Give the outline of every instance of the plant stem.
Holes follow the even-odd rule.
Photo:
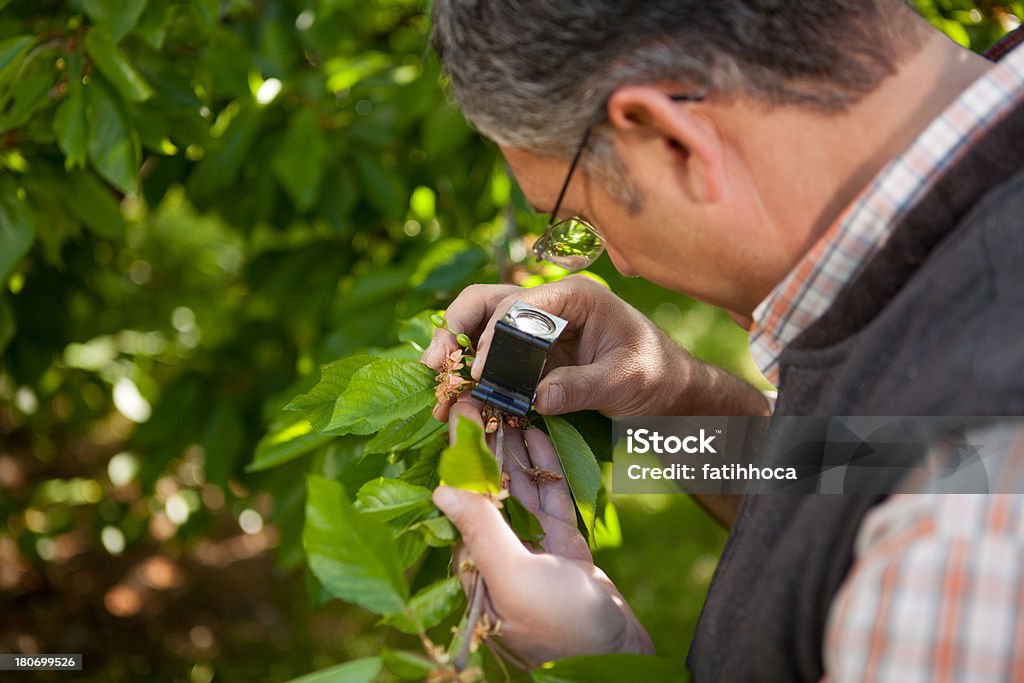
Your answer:
[[[460,672],[466,669],[476,626],[482,614],[483,599],[486,588],[481,574],[478,571],[475,579],[472,600],[460,643],[460,648],[454,663],[456,670]]]
[[[476,626],[482,614],[483,604],[486,588],[482,575],[476,570],[477,574],[475,579],[470,606],[460,643],[459,651],[454,662],[455,669],[460,672],[466,669]],[[503,464],[504,444],[504,427],[505,415],[500,411],[494,411],[500,420],[496,431],[495,458],[500,472]]]

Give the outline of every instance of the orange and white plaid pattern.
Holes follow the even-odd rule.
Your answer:
[[[890,497],[867,516],[856,537],[854,564],[833,600],[826,625],[824,659],[826,673],[822,683],[930,683],[1024,681],[1024,494],[961,495],[936,493],[903,493]],[[842,214],[787,277],[755,311],[751,337],[751,353],[767,378],[777,385],[779,353],[823,313],[885,243],[895,225],[945,171],[969,149],[973,142],[1024,100],[1024,47],[1014,47],[937,118],[902,155],[892,161]],[[1016,452],[1024,455],[1024,436],[1016,442]]]
[[[777,386],[779,381],[778,359],[782,351],[829,308],[843,288],[853,281],[871,258],[881,249],[900,220],[928,190],[939,176],[961,158],[974,142],[1024,99],[1024,49],[1015,47],[957,98],[903,153],[889,163],[825,232],[796,266],[755,310],[750,331],[750,348],[754,361],[768,380]]]
[[[875,683],[895,681],[902,683],[992,683],[1024,680],[1024,494],[898,494],[868,515],[857,537],[857,560],[833,601],[827,622],[824,655],[826,675],[822,683]]]

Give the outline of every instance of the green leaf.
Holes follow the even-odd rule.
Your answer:
[[[66,97],[56,109],[53,125],[54,135],[61,150],[66,157],[65,164],[68,169],[85,166],[88,138],[88,124],[86,116],[86,102],[81,82],[83,61],[80,50],[69,53],[67,75],[68,88]]]
[[[594,410],[586,410],[564,414],[560,416],[571,424],[580,434],[591,448],[599,462],[611,462],[613,456],[612,439],[612,424],[611,419]]]
[[[543,416],[550,439],[558,455],[569,486],[590,538],[593,539],[596,513],[596,498],[601,485],[601,470],[590,447],[575,428],[563,418],[554,416]]]
[[[417,620],[424,631],[439,623],[462,605],[464,601],[460,582],[455,576],[437,582],[424,588],[411,598],[406,612],[400,613],[388,618],[386,621],[405,633],[413,634],[420,633],[416,626]]]
[[[221,0],[194,0],[191,5],[204,25],[206,29],[210,29],[218,19],[221,4]]]
[[[303,107],[291,120],[288,128],[277,149],[271,162],[273,172],[299,211],[306,211],[312,207],[318,198],[323,174],[326,148],[317,117],[311,109]]]
[[[434,506],[431,500],[431,491],[426,488],[410,484],[397,479],[381,477],[366,483],[358,491],[355,507],[363,514],[383,522],[404,518],[410,521],[433,510]]]
[[[170,0],[151,0],[146,5],[145,10],[134,27],[134,33],[140,37],[151,47],[155,50],[162,50],[167,32],[168,14],[170,7]]]
[[[238,176],[247,156],[251,154],[251,147],[258,131],[261,120],[261,110],[253,107],[243,107],[220,140],[221,144],[219,148],[208,153],[199,163],[189,179],[188,188],[193,195],[205,198],[215,197],[220,190],[230,187],[238,181]]]
[[[676,663],[663,658],[637,654],[606,654],[573,657],[546,663],[530,672],[534,683],[619,683],[623,681],[643,681],[647,683],[682,683],[685,679],[684,669]]]
[[[437,472],[440,456],[440,450],[432,451],[421,452],[412,465],[398,476],[401,480],[414,484],[431,488],[436,487],[439,480]]]
[[[428,547],[426,541],[420,534],[406,533],[400,533],[394,539],[395,550],[401,567],[403,571],[408,569],[418,562]]]
[[[337,403],[326,429],[332,431],[336,430],[363,435],[377,432],[393,422],[410,417],[435,402],[435,372],[417,361],[383,358],[356,370]]]
[[[308,420],[303,416],[290,416],[283,416],[272,424],[268,433],[261,438],[256,447],[253,462],[245,468],[247,472],[257,472],[267,470],[298,458],[332,441],[335,437],[314,432]]]
[[[380,653],[385,668],[391,673],[403,680],[416,680],[423,681],[427,675],[438,665],[420,653],[385,649]]]
[[[126,194],[137,194],[139,187],[139,161],[138,152],[120,108],[115,99],[97,82],[85,90],[89,94],[87,116],[91,131],[88,149],[88,157],[99,175]]]
[[[482,427],[470,419],[460,415],[456,427],[456,441],[441,453],[439,471],[442,482],[446,485],[482,493],[495,494],[500,491],[500,476],[497,464],[492,453],[486,444]]]
[[[285,410],[301,410],[314,431],[324,431],[331,419],[337,404],[356,371],[376,361],[375,357],[362,354],[347,357],[321,367],[321,379],[308,393],[297,396],[286,406]]]
[[[603,518],[597,517],[595,528],[595,539],[594,546],[595,550],[617,548],[622,545],[622,532],[617,511],[611,500],[605,503]]]
[[[16,35],[0,41],[0,89],[4,88],[9,81],[14,77],[24,57],[34,40],[32,35]]]
[[[202,441],[202,446],[205,454],[204,465],[207,480],[225,489],[228,479],[235,471],[245,438],[245,426],[239,407],[221,398],[215,405],[206,423]]]
[[[84,171],[68,174],[63,199],[70,212],[85,224],[93,233],[102,238],[123,241],[125,234],[125,224],[119,204],[109,187],[101,183],[93,174]]]
[[[504,500],[504,514],[510,526],[519,538],[525,542],[539,544],[544,537],[545,533],[537,517],[513,495]]]
[[[379,614],[388,615],[400,612],[407,602],[408,592],[392,539],[392,533],[386,525],[353,509],[341,484],[312,474],[308,479],[306,518],[303,541],[311,570],[330,594]]]
[[[26,123],[34,112],[48,101],[48,93],[55,80],[54,75],[47,71],[40,71],[15,81],[9,92],[9,96],[13,102],[0,120],[0,133],[15,128]]]
[[[383,663],[380,657],[375,656],[356,660],[343,664],[320,670],[291,680],[290,683],[370,683],[379,675],[383,667]]]
[[[394,220],[399,220],[404,217],[408,203],[408,193],[402,179],[389,169],[382,166],[376,158],[361,152],[357,152],[353,155],[356,169],[362,181],[365,194],[371,205],[384,215]]]
[[[0,296],[0,354],[2,354],[16,333],[16,321],[9,305],[5,297]]]
[[[445,425],[432,417],[433,406],[427,406],[422,410],[410,417],[387,426],[377,433],[367,444],[365,452],[369,454],[404,450],[412,447]]]
[[[0,176],[0,288],[4,285],[16,265],[29,249],[36,233],[36,217],[26,198],[19,197],[19,188],[10,176]]]
[[[441,317],[442,311],[434,309],[427,309],[399,323],[398,339],[403,342],[409,342],[422,352],[431,341],[436,327],[433,321],[435,316]]]
[[[146,4],[146,0],[83,0],[82,7],[86,13],[95,24],[102,27],[108,31],[115,44],[134,27]]]
[[[127,57],[116,44],[111,34],[101,27],[95,27],[87,33],[84,42],[86,49],[99,69],[114,85],[121,94],[129,101],[138,102],[148,99],[153,93],[153,89],[135,68]]]
[[[421,521],[411,526],[409,530],[420,534],[426,544],[431,547],[448,547],[454,544],[458,537],[457,530],[446,517],[440,516]]]
[[[472,277],[489,260],[486,252],[473,242],[464,239],[450,238],[439,240],[432,244],[427,252],[420,257],[408,283],[417,291],[451,291]]]

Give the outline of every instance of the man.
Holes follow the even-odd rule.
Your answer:
[[[898,0],[840,0],[791,3],[772,0],[505,2],[498,0],[434,0],[434,41],[466,117],[499,146],[533,206],[574,221],[555,230],[596,233],[618,269],[721,307],[750,331],[753,358],[780,390],[774,415],[1018,415],[1024,411],[1024,289],[1020,283],[1024,205],[1024,49],[1006,51],[997,65],[953,44]],[[698,681],[1024,680],[1024,505],[1016,497],[767,495],[704,501],[713,514],[732,526],[687,662]],[[450,328],[480,338],[474,375],[479,377],[495,321],[516,297],[569,320],[573,334],[538,389],[536,408],[545,415],[594,408],[608,415],[769,415],[773,408],[755,388],[687,356],[638,312],[586,277],[534,288],[470,286],[447,309]],[[543,554],[526,551],[482,497],[441,486],[434,500],[454,522],[489,589],[490,607],[502,620],[501,643],[527,664],[587,652],[651,652],[651,642],[623,599],[580,544],[565,487],[533,486],[511,471],[513,490],[538,511],[548,532]],[[594,259],[596,249],[567,254],[558,234],[539,243],[544,257],[577,266]],[[527,432],[528,455],[536,466],[557,470],[557,460],[542,433]],[[435,368],[456,342],[442,329],[423,356]],[[479,404],[462,399],[435,412],[443,420],[453,412],[478,419]]]

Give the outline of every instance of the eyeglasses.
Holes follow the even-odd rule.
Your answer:
[[[577,216],[562,220],[557,220],[557,215],[575,170],[589,139],[593,126],[587,128],[572,160],[565,179],[557,198],[544,233],[534,244],[532,250],[536,257],[571,271],[577,271],[587,268],[597,260],[604,251],[603,239],[597,229],[587,221]],[[677,102],[693,102],[705,100],[705,94],[673,94],[668,97]]]

